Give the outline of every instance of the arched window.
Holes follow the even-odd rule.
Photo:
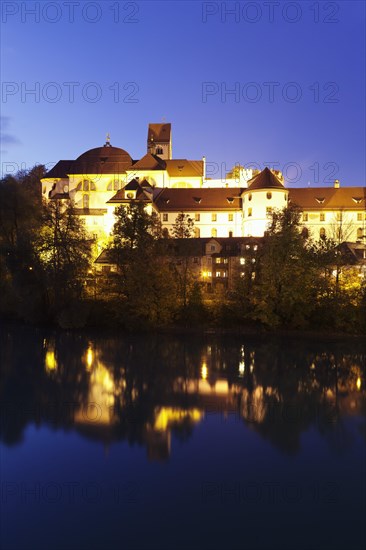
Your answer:
[[[89,195],[85,194],[83,196],[83,208],[85,209],[89,209]]]
[[[271,192],[267,192],[266,196],[269,201],[272,197],[272,193]]]
[[[83,191],[89,191],[90,189],[90,184],[89,180],[83,180],[83,182],[82,187]]]
[[[309,237],[309,231],[307,227],[303,227],[301,233],[302,237],[306,239]]]
[[[357,231],[357,239],[359,240],[363,238],[363,230],[362,228],[358,228]]]
[[[252,194],[249,194],[248,199],[250,202],[252,199]]]
[[[321,229],[320,227],[320,231],[319,234],[321,239],[325,239],[326,235],[326,232],[324,227],[323,227]]]
[[[159,155],[163,154],[163,148],[159,146],[157,146],[156,150],[156,154]]]

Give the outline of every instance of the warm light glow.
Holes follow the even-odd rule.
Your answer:
[[[46,370],[51,371],[56,370],[57,368],[57,362],[54,350],[50,350],[46,352],[45,360],[45,364]]]
[[[154,425],[154,430],[161,431],[166,431],[169,427],[171,425],[175,423],[179,423],[187,419],[195,423],[199,422],[203,416],[203,413],[197,409],[186,410],[178,409],[168,407],[166,408],[164,407],[158,410]]]
[[[362,378],[358,377],[356,383],[357,390],[360,390],[361,388],[361,379]]]
[[[87,370],[90,370],[92,366],[94,359],[94,353],[91,347],[89,347],[86,354],[86,362]]]
[[[245,365],[244,361],[241,361],[239,364],[239,374],[242,376],[244,374],[245,370]]]
[[[207,379],[208,371],[206,363],[203,363],[201,369],[201,378],[203,379]]]

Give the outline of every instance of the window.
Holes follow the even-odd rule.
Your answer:
[[[221,258],[220,257],[216,257],[215,259],[215,263],[220,264],[221,262]]]
[[[363,230],[362,228],[358,228],[357,231],[357,238],[358,240],[363,238]]]
[[[248,211],[248,217],[251,217],[252,215],[252,208],[249,208]]]
[[[168,215],[169,214],[165,213],[163,215],[163,220],[164,222],[168,222]]]
[[[320,228],[319,234],[321,239],[324,239],[326,236],[326,232],[324,227]]]
[[[221,272],[219,271],[216,272],[216,277],[220,278],[221,276]]]
[[[83,182],[82,187],[83,191],[89,191],[90,189],[90,185],[89,180],[83,180]]]
[[[212,277],[212,272],[210,271],[208,271],[207,274],[208,277]]]
[[[245,265],[245,258],[241,257],[240,260],[240,265]]]
[[[215,251],[215,246],[213,245],[212,244],[210,248],[212,253],[213,252]]]
[[[200,221],[200,213],[195,213],[195,221]]]
[[[227,272],[225,271],[223,271],[222,276],[222,277],[226,278],[224,277],[227,277]]]
[[[250,202],[252,199],[252,194],[249,194],[248,199]]]
[[[213,228],[211,231],[211,236],[213,237],[217,237],[217,229]]]
[[[324,213],[320,213],[320,221],[325,221],[325,214]]]
[[[212,222],[216,222],[217,220],[217,214],[215,213],[214,212],[211,216],[211,220]]]
[[[199,262],[199,258],[198,257],[194,257],[193,259],[193,263],[196,264],[200,263]]]
[[[303,227],[301,233],[303,237],[307,239],[309,236],[309,231],[307,227]]]
[[[255,252],[258,248],[258,245],[253,245],[253,249]]]
[[[342,212],[337,212],[336,215],[336,221],[340,221],[338,222],[342,221]]]
[[[83,208],[85,209],[89,209],[89,195],[84,194],[83,197]]]
[[[228,262],[228,258],[223,258],[222,262],[225,264],[229,263]]]
[[[233,236],[233,231],[229,231],[229,238],[232,238]]]
[[[210,255],[207,259],[207,264],[212,264],[212,259]]]
[[[267,192],[266,197],[268,200],[272,199],[272,193],[271,192]]]
[[[159,155],[163,154],[163,148],[158,146],[156,149],[156,154]]]
[[[266,214],[267,216],[272,214],[273,209],[271,208],[273,207],[266,207]]]
[[[357,221],[362,221],[362,213],[357,213]]]
[[[308,221],[308,213],[303,213],[303,221],[306,222]]]
[[[196,238],[200,238],[200,229],[198,228],[194,228],[194,235]]]
[[[231,222],[233,221],[233,215],[234,214],[230,213],[228,215],[228,221]]]

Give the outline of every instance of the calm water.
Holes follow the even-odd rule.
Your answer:
[[[0,329],[1,391],[2,413],[0,439],[1,480],[1,520],[0,542],[3,549],[216,549],[363,549],[365,544],[366,413],[365,346],[361,341],[330,342],[232,336],[122,336],[117,334],[65,333],[7,326]]]

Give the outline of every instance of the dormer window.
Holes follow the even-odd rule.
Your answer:
[[[200,202],[201,204],[201,198],[199,197],[195,197],[193,198],[195,202],[199,204]]]
[[[323,204],[325,200],[325,198],[323,197],[316,197],[316,201],[320,204]]]
[[[352,197],[352,199],[356,204],[360,204],[362,201],[362,197]]]
[[[234,198],[232,197],[227,197],[227,200],[229,204],[232,204],[234,202]]]

